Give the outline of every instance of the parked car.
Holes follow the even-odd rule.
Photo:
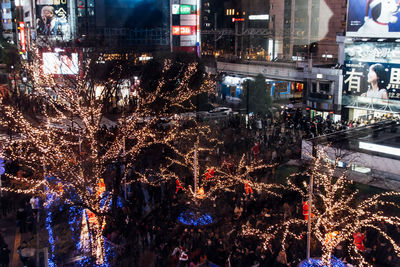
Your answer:
[[[216,108],[211,110],[208,112],[212,114],[215,113],[222,113],[226,115],[229,115],[232,111],[232,109],[227,107],[218,107]]]

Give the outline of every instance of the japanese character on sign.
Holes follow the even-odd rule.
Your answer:
[[[66,18],[66,16],[67,12],[62,8],[59,9],[55,11],[55,12],[58,17],[62,18]]]
[[[361,72],[356,72],[354,68],[353,67],[351,71],[349,74],[348,72],[349,76],[344,82],[349,84],[348,87],[348,91],[352,91],[354,90],[358,92],[360,92],[360,85],[361,79],[360,79],[363,75],[363,73]]]
[[[400,68],[392,68],[391,70],[389,86],[388,89],[393,88],[399,88],[400,82]]]

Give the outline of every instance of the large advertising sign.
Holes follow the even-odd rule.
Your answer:
[[[185,5],[173,4],[172,7],[172,14],[175,15],[179,15],[179,14],[183,15],[196,14],[196,6],[189,5]]]
[[[180,41],[180,46],[186,47],[184,46],[196,46],[197,39],[196,35],[191,35],[187,36],[181,36]]]
[[[36,0],[37,24],[37,36],[56,36],[66,41],[70,40],[71,36],[71,31],[69,23],[68,9],[67,0]]]
[[[190,26],[173,26],[172,29],[172,35],[192,35],[196,34],[196,27]]]
[[[46,52],[42,52],[43,66],[43,72],[46,74],[70,75],[77,75],[79,72],[79,68],[78,53],[64,53]]]
[[[389,38],[398,38],[400,33],[400,27],[399,4],[400,0],[348,0],[347,32],[346,35],[350,37],[366,37]]]
[[[18,26],[19,32],[20,48],[21,52],[25,53],[26,51],[26,37],[25,26],[24,22],[19,22],[19,28]]]
[[[171,25],[172,31],[174,50],[181,50],[193,52],[196,50],[200,56],[200,9],[200,0],[171,0],[171,11],[173,18],[174,24]]]
[[[368,42],[356,43],[346,44],[345,49],[343,100],[343,105],[369,109],[386,110],[396,112],[400,111],[400,43],[392,43]]]

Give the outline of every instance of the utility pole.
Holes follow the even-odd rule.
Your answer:
[[[169,20],[170,28],[169,26],[170,30],[169,32],[170,46],[170,51],[172,54],[173,50],[173,44],[172,27],[172,0],[170,0],[169,3],[169,11],[170,9],[169,16]]]
[[[244,33],[243,35],[244,31],[245,23],[243,22],[242,21],[241,38],[240,58],[241,57],[243,56],[244,40]],[[250,37],[251,39],[251,36]]]
[[[239,37],[238,30],[238,24],[239,23],[235,22],[235,44],[234,51],[234,55],[237,56],[238,42],[238,35]]]
[[[311,175],[309,183],[309,195],[308,206],[309,204],[308,211],[308,221],[307,240],[307,260],[311,259],[310,258],[311,240],[311,229],[312,205],[313,184],[313,175]]]
[[[246,89],[246,127],[248,130],[249,126],[249,99],[250,89],[250,85],[249,81],[246,81],[246,86],[247,84]]]
[[[126,158],[125,160],[126,150],[125,146],[126,144],[126,138],[127,137],[123,136],[123,155],[122,155],[124,160],[124,164],[126,164]],[[127,190],[126,175],[124,175],[124,197],[126,201],[127,199]]]
[[[194,194],[196,197],[197,193],[198,175],[197,176],[198,172],[198,148],[199,140],[197,137],[197,140],[195,144],[194,153]]]
[[[309,189],[308,212],[308,222],[307,241],[307,261],[309,261],[311,256],[310,257],[311,241],[311,225],[312,209],[312,205],[313,185],[313,173],[310,177],[309,185]],[[312,143],[312,156],[315,158],[317,155],[316,145],[313,140]]]
[[[214,16],[214,51],[217,51],[217,14],[215,11]]]

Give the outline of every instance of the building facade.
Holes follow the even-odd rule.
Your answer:
[[[29,32],[29,39],[39,43],[45,43],[53,41],[71,46],[104,46],[115,47],[148,46],[150,50],[152,46],[158,49],[168,48],[170,43],[169,31],[170,25],[170,9],[169,4],[161,0],[144,1],[106,0],[2,0],[2,30],[3,36],[17,41],[18,33],[17,29],[20,22],[24,22],[26,28]]]

